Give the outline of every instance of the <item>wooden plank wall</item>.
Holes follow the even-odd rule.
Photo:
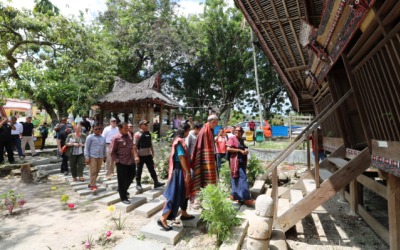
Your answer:
[[[322,123],[321,128],[324,136],[329,137],[342,137],[342,132],[340,128],[340,124],[338,122],[337,112],[334,112]],[[333,101],[330,93],[328,95],[321,99],[321,101],[316,104],[317,114],[319,113],[327,107],[327,105]]]

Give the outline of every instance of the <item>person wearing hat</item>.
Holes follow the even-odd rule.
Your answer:
[[[153,160],[154,154],[151,135],[148,129],[148,125],[149,121],[145,120],[141,120],[139,123],[140,130],[134,134],[133,142],[134,144],[134,156],[135,162],[137,166],[136,173],[136,188],[138,191],[142,191],[141,182],[141,177],[144,163],[146,165],[148,170],[154,182],[154,188],[160,187],[166,185],[158,181],[158,178],[154,168],[154,164]]]
[[[115,135],[119,134],[119,131],[117,127],[117,122],[116,118],[112,117],[110,120],[110,125],[104,128],[102,135],[105,138],[107,147],[107,151],[106,170],[106,179],[109,181],[114,173],[115,164],[111,157],[109,147],[111,143],[112,139]]]
[[[27,143],[28,143],[31,151],[32,157],[36,156],[37,154],[35,150],[34,141],[34,126],[31,121],[32,121],[32,117],[30,116],[29,115],[26,119],[26,122],[22,123],[23,128],[22,137],[22,142],[21,144],[23,156],[25,156],[25,148]]]

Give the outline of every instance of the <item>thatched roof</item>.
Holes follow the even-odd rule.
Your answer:
[[[109,93],[102,97],[98,101],[98,105],[103,107],[109,104],[123,104],[143,102],[162,104],[169,107],[176,108],[180,106],[179,103],[173,100],[161,92],[161,76],[159,72],[149,78],[139,83],[131,83],[124,80],[119,77],[115,77],[115,80],[112,92]]]

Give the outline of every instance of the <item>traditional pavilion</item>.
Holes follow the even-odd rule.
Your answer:
[[[274,177],[272,195],[277,209],[282,198],[295,199],[290,196],[303,186],[309,187],[290,209],[275,211],[275,226],[287,231],[318,207],[339,192],[342,199],[349,201],[351,213],[357,214],[393,249],[400,249],[400,74],[400,0],[283,0],[235,0],[236,6],[241,10],[250,26],[257,36],[260,47],[276,70],[283,82],[293,106],[298,112],[315,114],[316,118],[303,134],[276,159],[267,168],[267,172],[275,173],[280,162],[311,133],[318,138],[318,133],[313,133],[319,125],[323,132],[323,149],[330,153],[327,159],[318,164],[318,156],[314,168],[288,191],[278,196],[276,190],[276,181]],[[365,190],[371,191],[382,200],[380,204],[387,205],[386,211],[373,206],[365,195]],[[376,214],[385,215],[378,218]]]
[[[158,116],[160,124],[160,134],[163,135],[169,130],[169,122],[171,119],[171,110],[179,108],[179,103],[173,100],[161,92],[161,73],[157,73],[149,78],[139,83],[130,83],[116,76],[112,91],[99,99],[97,104],[100,109],[99,119],[102,124],[105,111],[112,112],[114,115],[124,113],[124,120],[132,123],[134,127],[134,131],[138,129],[138,125],[139,121],[145,119],[149,121],[149,130],[153,132],[153,126],[154,118]],[[167,119],[167,124],[163,124],[162,120]]]

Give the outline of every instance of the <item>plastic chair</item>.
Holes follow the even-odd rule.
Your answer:
[[[263,140],[264,135],[262,130],[257,130],[256,133],[256,137],[255,135],[256,139],[256,142],[261,143]]]
[[[247,131],[246,130],[245,135],[246,141],[251,141],[249,142],[253,141],[254,137],[253,139],[253,131],[249,131],[251,130]]]

